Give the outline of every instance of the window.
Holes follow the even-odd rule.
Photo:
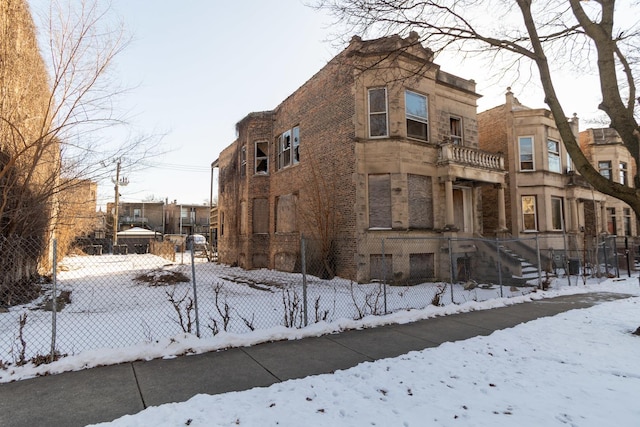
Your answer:
[[[260,141],[255,143],[255,174],[268,174],[268,143],[265,141]]]
[[[392,224],[391,205],[391,187],[389,174],[381,174],[377,175],[368,175],[368,191],[369,213],[369,228],[381,228],[390,229]]]
[[[552,197],[551,200],[552,225],[552,230],[564,230],[563,223],[564,223],[563,218],[563,199],[556,197]]]
[[[433,228],[433,205],[432,184],[431,177],[411,174],[407,174],[408,186],[409,228],[426,229]]]
[[[428,141],[428,120],[427,97],[410,91],[405,91],[405,106],[406,112],[407,134],[408,137]]]
[[[240,201],[239,224],[239,234],[243,236],[247,234],[247,224],[248,220],[247,213],[247,203],[245,200],[241,200],[243,201]]]
[[[536,205],[536,196],[522,196],[521,203],[522,201],[523,225],[523,231],[533,231],[537,230]]]
[[[393,276],[392,265],[393,260],[392,255],[388,254],[384,255],[378,254],[370,254],[370,280],[376,280],[385,281]]]
[[[607,230],[609,234],[613,235],[617,234],[617,223],[616,219],[615,208],[611,207],[612,208],[606,208],[607,214]]]
[[[451,142],[457,145],[462,145],[463,141],[462,128],[462,119],[459,117],[450,116],[450,138]]]
[[[278,136],[277,143],[277,164],[278,170],[285,168],[298,163],[300,159],[299,154],[300,139],[298,126],[284,132]]]
[[[252,230],[254,234],[263,234],[269,232],[269,206],[268,199],[264,198],[257,198],[253,200]]]
[[[241,176],[245,176],[246,172],[247,156],[246,150],[246,146],[241,147],[240,166],[240,172]]]
[[[278,162],[278,169],[282,169],[290,165],[291,157],[291,131],[289,130],[279,135],[277,144]]]
[[[625,162],[620,162],[619,165],[619,174],[620,184],[627,186],[628,186],[628,176],[627,163]]]
[[[552,172],[561,173],[560,149],[558,141],[549,140],[547,141],[548,157],[548,169]]]
[[[133,214],[134,218],[138,218],[141,217],[141,209],[135,208],[134,207]]]
[[[572,160],[568,152],[567,151],[566,158],[566,172],[570,172],[573,171],[573,165]]]
[[[520,169],[522,171],[534,170],[533,147],[533,137],[519,137]]]
[[[612,179],[612,170],[611,161],[599,161],[598,164],[598,168],[601,175],[606,178],[610,180]]]
[[[299,163],[300,157],[299,149],[300,143],[299,126],[297,126],[292,129],[293,141],[293,164],[295,164]]]
[[[623,208],[623,212],[624,230],[625,236],[631,236],[631,209],[629,208]]]
[[[409,278],[416,281],[423,281],[427,279],[435,277],[434,272],[434,253],[413,253],[409,255]]]
[[[284,233],[288,233],[297,231],[296,212],[297,198],[297,194],[290,194],[286,195],[280,196],[276,198],[276,232]]]
[[[369,137],[384,137],[388,136],[387,113],[387,103],[386,88],[374,88],[368,90],[369,116]]]

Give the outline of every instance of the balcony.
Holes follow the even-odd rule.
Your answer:
[[[504,157],[500,154],[491,153],[468,147],[452,144],[444,144],[439,146],[438,161],[438,165],[456,164],[486,169],[504,171]]]
[[[482,182],[496,184],[504,184],[505,174],[503,155],[487,152],[472,148],[448,143],[439,146],[438,158],[437,162],[438,176],[442,182],[451,181],[469,181]]]
[[[149,223],[148,222],[148,218],[146,217],[134,216],[120,216],[119,219],[120,224],[144,225]]]

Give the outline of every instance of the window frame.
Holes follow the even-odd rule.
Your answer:
[[[393,216],[391,186],[391,174],[387,173],[380,174],[367,174],[367,213],[368,229],[383,230],[391,230],[393,225]],[[374,206],[374,202],[377,202]]]
[[[630,208],[623,208],[623,230],[625,234],[625,236],[631,236],[632,234],[631,210]]]
[[[564,231],[564,201],[562,197],[553,196],[550,198],[551,202],[551,229],[554,231]],[[558,207],[559,218],[556,218],[556,210]],[[556,219],[559,220],[559,227],[556,227]],[[557,207],[554,202],[558,203]]]
[[[538,231],[537,210],[537,199],[535,195],[522,195],[521,198],[522,220],[522,230],[525,232],[531,232]],[[533,215],[534,228],[526,228],[527,221],[525,215]],[[533,212],[525,212],[525,199],[528,199],[533,202],[531,204]]]
[[[430,128],[429,123],[429,100],[428,96],[405,88],[405,94],[404,98],[405,104],[405,123],[407,138],[417,140],[423,142],[429,142],[430,138],[429,137]],[[425,117],[415,115],[409,113],[407,106],[407,98],[409,95],[416,96],[424,99],[424,103]],[[424,138],[418,135],[409,135],[409,121],[421,124],[425,126],[425,133]]]
[[[461,116],[451,115],[449,117],[450,140],[453,144],[462,146],[464,141],[464,135],[463,120]],[[459,129],[459,135],[455,135],[453,126],[454,122],[457,122]]]
[[[534,148],[535,144],[534,136],[519,136],[518,139],[519,168],[519,171],[524,172],[528,172],[535,171],[535,152]],[[531,157],[530,161],[523,161],[523,140],[527,140],[527,138],[530,142],[530,157]],[[532,168],[523,168],[523,164],[529,164],[530,163]]]
[[[276,165],[278,171],[298,164],[300,160],[299,156],[300,138],[300,130],[299,124],[282,132],[276,139]]]
[[[240,173],[241,177],[246,175],[247,155],[246,145],[241,146],[240,163]]]
[[[269,175],[269,145],[268,141],[254,141],[254,174],[259,175]],[[267,150],[261,150],[264,155],[262,156],[258,156],[258,145],[263,143]],[[258,169],[260,162],[264,160],[265,164],[265,170],[263,171]]]
[[[629,186],[628,175],[628,164],[627,162],[619,161],[619,183],[625,186]]]
[[[611,235],[617,235],[617,224],[616,211],[615,207],[606,207],[607,221],[607,232]]]
[[[598,170],[601,176],[605,177],[606,179],[611,180],[613,179],[612,168],[612,164],[611,160],[604,160],[600,161],[599,159],[598,164]],[[603,171],[608,171],[606,176],[604,173],[603,175]],[[603,168],[603,165],[607,167]]]
[[[548,162],[547,166],[549,171],[555,173],[562,173],[562,168],[560,142],[552,139],[547,139],[547,150]],[[552,158],[557,162],[557,169],[552,168]],[[555,145],[555,151],[552,151],[551,144]]]
[[[389,136],[389,127],[388,104],[388,93],[386,87],[372,87],[367,89],[367,103],[368,125],[368,137],[372,139],[379,138],[385,138]],[[384,111],[372,111],[372,99],[371,94],[375,91],[380,91],[380,90],[384,91]],[[384,116],[384,133],[380,134],[372,135],[372,116]]]

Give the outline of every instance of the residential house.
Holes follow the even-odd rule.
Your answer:
[[[244,268],[269,268],[293,272],[300,267],[300,236],[305,235],[314,243],[324,266],[321,274],[335,274],[361,282],[380,277],[386,267],[395,280],[406,281],[450,276],[450,256],[456,265],[477,249],[474,245],[453,245],[451,256],[446,242],[437,238],[477,236],[483,234],[482,209],[482,189],[486,188],[503,207],[505,169],[502,156],[480,150],[476,114],[477,95],[474,81],[461,78],[443,71],[433,61],[433,52],[420,44],[416,33],[404,38],[397,35],[366,41],[354,36],[348,47],[273,110],[250,113],[237,124],[237,139],[223,151],[211,167],[219,167],[218,190],[218,250],[220,262],[239,265]],[[382,244],[382,239],[405,238],[404,244]],[[498,221],[504,227],[504,209]]]
[[[180,204],[175,200],[171,203],[160,201],[136,202],[120,202],[118,210],[118,231],[124,231],[136,227],[147,229],[163,234],[176,234],[180,235],[201,234],[207,237],[209,233],[209,217],[210,209],[209,205],[185,204]],[[113,203],[107,203],[107,212],[113,213]],[[113,220],[111,217],[110,222],[110,232],[113,228]]]
[[[627,186],[634,187],[633,177],[637,174],[637,166],[628,149],[624,146],[618,133],[613,128],[590,128],[579,133],[580,146],[592,165],[598,169],[601,175]],[[605,201],[602,205],[601,217],[605,219],[601,224],[601,232],[611,235],[624,236],[637,236],[637,221],[635,213],[626,203],[607,195]]]
[[[478,114],[479,142],[483,150],[504,153],[506,166],[509,172],[506,184],[506,229],[497,235],[521,238],[538,236],[538,246],[545,252],[552,249],[557,250],[581,251],[593,247],[604,233],[635,233],[635,222],[628,207],[624,208],[623,203],[596,191],[574,170],[550,111],[543,108],[530,108],[520,103],[509,89],[504,104]],[[605,138],[603,131],[589,130],[578,134],[579,120],[575,114],[569,121],[573,131],[588,158],[612,179],[621,179],[630,185],[631,168],[635,167],[628,153],[609,131]],[[485,226],[489,229],[495,228],[498,209],[490,192],[485,192],[483,199],[483,211]],[[536,243],[530,239],[525,242],[532,246]],[[616,218],[623,218],[619,223]]]
[[[165,205],[165,221],[164,234],[178,234],[183,235],[200,234],[204,236],[209,240],[209,221],[210,209],[209,205],[187,204],[178,204],[175,199],[173,202]]]

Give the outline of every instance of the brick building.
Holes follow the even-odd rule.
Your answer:
[[[504,169],[502,156],[479,150],[476,109],[475,83],[444,72],[433,61],[433,52],[418,43],[417,35],[413,34],[406,38],[395,36],[367,41],[354,37],[348,47],[273,110],[250,113],[237,124],[237,138],[211,165],[219,168],[218,189],[218,249],[220,262],[251,268],[270,268],[294,272],[299,266],[300,234],[308,236],[313,242],[323,274],[334,274],[359,281],[379,277],[382,261],[391,266],[394,279],[407,280],[449,276],[449,255],[441,241],[428,238],[482,235],[481,189],[486,188],[504,206]],[[403,247],[381,247],[382,237],[413,237]],[[455,261],[474,249],[453,247]],[[499,226],[504,227],[504,208],[499,216]]]
[[[598,169],[602,175],[612,180],[631,187],[635,186],[633,178],[637,175],[637,166],[628,149],[624,146],[620,137],[613,128],[590,128],[579,133],[580,146],[592,165]],[[637,236],[637,221],[635,213],[627,204],[606,194],[605,201],[601,205],[600,217],[605,219],[600,224],[600,232],[611,235],[624,236]]]
[[[187,204],[180,204],[175,200],[170,203],[161,201],[139,202],[120,202],[118,212],[118,232],[137,227],[148,229],[163,234],[176,234],[180,235],[201,234],[207,237],[209,233],[209,215],[210,209],[209,205]],[[107,211],[113,215],[113,203],[107,203]],[[110,230],[113,230],[113,217],[108,219]]]
[[[583,249],[585,241],[592,242],[604,233],[623,235],[623,231],[629,235],[635,234],[635,221],[631,221],[631,211],[624,203],[596,191],[574,170],[550,111],[546,109],[536,109],[523,106],[508,89],[505,104],[478,114],[479,139],[481,148],[488,151],[504,153],[506,166],[509,172],[506,184],[506,232],[515,237],[538,235],[541,249]],[[589,130],[578,134],[579,119],[575,115],[570,121],[575,137],[580,139],[582,148],[588,158],[612,179],[623,179],[630,185],[633,163],[631,157],[612,130]],[[483,198],[483,210],[485,226],[489,229],[495,228],[498,211],[493,195],[487,191]],[[616,223],[616,218],[624,219]]]

